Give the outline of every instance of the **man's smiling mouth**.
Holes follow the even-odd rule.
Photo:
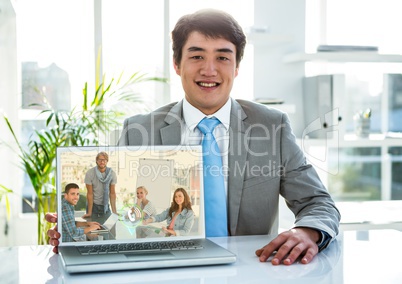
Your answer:
[[[198,85],[202,87],[207,87],[207,88],[219,86],[220,84],[215,82],[211,83],[201,82],[197,82]]]

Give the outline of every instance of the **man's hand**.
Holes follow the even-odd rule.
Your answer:
[[[304,227],[297,227],[280,234],[268,244],[255,252],[261,262],[266,262],[269,257],[276,251],[276,253],[271,262],[274,265],[279,265],[281,262],[286,265],[290,265],[294,263],[298,257],[302,257],[301,263],[306,264],[310,263],[314,257],[318,252],[318,247],[316,243],[320,240],[320,233],[316,230]]]
[[[100,224],[96,222],[88,222],[88,227],[84,230],[84,234],[85,233],[98,230],[99,229],[101,229]]]
[[[87,225],[90,226],[98,226],[100,229],[100,223],[96,222],[87,222]]]
[[[92,214],[87,213],[83,215],[82,218],[84,219],[91,218],[91,216]]]
[[[55,213],[46,213],[45,217],[46,221],[50,222],[51,223],[56,223],[56,225],[52,228],[47,231],[47,235],[50,237],[49,242],[50,245],[54,246],[53,251],[54,253],[58,253],[58,251],[59,239],[61,235],[60,234],[57,230],[57,214]]]

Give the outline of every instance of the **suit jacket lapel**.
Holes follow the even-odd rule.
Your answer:
[[[246,165],[248,142],[249,140],[247,134],[245,134],[245,129],[247,129],[248,124],[244,120],[248,117],[237,101],[232,100],[231,116],[230,121],[230,134],[228,160],[229,169],[228,186],[228,205],[229,227],[232,236],[236,233],[237,223],[238,219],[243,186],[243,176],[241,175]]]
[[[164,121],[168,124],[168,125],[160,129],[161,138],[162,142],[162,145],[179,145],[181,142],[181,127],[183,122],[182,109],[182,100],[175,105],[173,106],[166,116]]]

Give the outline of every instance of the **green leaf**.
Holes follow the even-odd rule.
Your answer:
[[[83,89],[83,109],[84,111],[88,109],[88,85],[86,81]]]

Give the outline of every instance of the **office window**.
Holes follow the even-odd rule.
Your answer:
[[[391,178],[392,176],[391,185],[391,199],[394,200],[402,200],[402,174],[401,176],[402,170],[402,147],[391,147],[390,146],[389,151],[391,166]]]
[[[329,190],[335,201],[358,201],[381,200],[381,147],[371,147],[369,148],[352,148],[330,149],[330,157],[336,156],[339,157],[339,163],[335,164],[330,164],[330,171],[338,174],[334,175],[329,175]],[[337,169],[331,169],[331,167],[337,166]]]
[[[86,81],[92,79],[94,62],[93,49],[93,7],[91,1],[63,1],[41,0],[34,1],[26,0],[21,0],[16,3],[17,39],[17,46],[20,74],[20,91],[21,97],[19,98],[21,127],[21,138],[22,144],[26,144],[29,140],[34,129],[39,130],[45,128],[45,120],[38,113],[46,107],[39,105],[45,102],[57,110],[70,110],[74,106],[81,103],[82,89]],[[22,196],[33,202],[34,194],[29,178],[25,175],[23,181]],[[24,201],[22,204],[23,212],[32,212]]]
[[[76,105],[81,98],[83,83],[90,79],[94,60],[92,55],[93,45],[93,17],[91,1],[63,1],[41,0],[34,1],[22,0],[16,4],[17,32],[17,40],[18,56],[21,62],[22,86],[22,108],[27,108],[29,103],[36,101],[38,93],[49,96],[50,101],[58,100],[57,106],[65,106],[60,97],[68,94],[71,98],[70,105]]]
[[[168,78],[170,74],[164,74],[164,68],[163,64],[164,60],[164,1],[163,0],[145,1],[119,0],[102,0],[102,36],[103,70],[107,80],[112,78],[118,78],[123,71],[123,77],[127,78],[133,74],[139,72],[152,76],[156,76]],[[146,112],[158,106],[169,102],[164,100],[164,90],[162,84],[153,82],[142,84],[138,84],[134,90],[142,96],[143,106],[132,110],[132,112]]]

